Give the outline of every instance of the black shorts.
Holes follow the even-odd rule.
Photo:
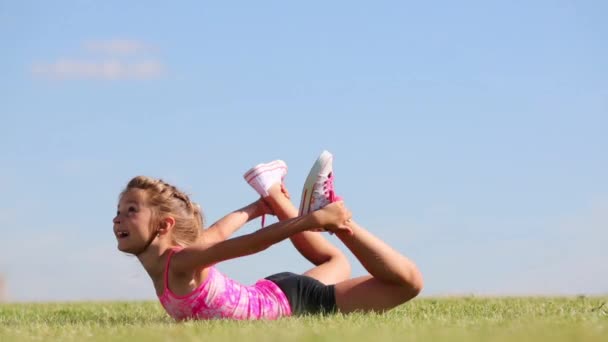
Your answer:
[[[323,314],[336,312],[337,309],[335,297],[335,285],[326,285],[314,278],[289,272],[283,272],[264,278],[275,283],[285,294],[291,307],[292,315]]]

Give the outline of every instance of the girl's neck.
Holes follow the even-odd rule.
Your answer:
[[[167,252],[174,247],[167,244],[161,243],[156,244],[156,243],[151,244],[146,250],[137,256],[140,262],[146,271],[153,280],[159,277],[163,277]]]

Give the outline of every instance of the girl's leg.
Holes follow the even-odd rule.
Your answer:
[[[342,233],[336,233],[343,243],[348,247],[361,263],[370,275],[343,281],[335,285],[336,304],[340,312],[346,313],[359,310],[366,311],[384,311],[399,305],[413,298],[421,292],[423,285],[423,280],[420,272],[413,262],[361,227],[352,220],[349,226],[354,234]]]
[[[316,279],[325,284],[333,284],[344,281],[350,277],[350,265],[346,257],[337,247],[333,245],[319,233],[311,232],[303,232],[295,235],[290,238],[294,246],[302,255],[316,266],[303,274]],[[269,195],[264,199],[271,207],[279,220],[283,220],[296,217],[298,216],[298,210],[294,206],[289,198],[286,197],[281,188],[281,184],[276,184],[271,186],[268,191]]]

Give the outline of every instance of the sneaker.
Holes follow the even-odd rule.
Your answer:
[[[282,183],[287,173],[287,166],[285,162],[281,160],[276,160],[271,162],[257,165],[247,171],[243,176],[247,183],[255,189],[258,194],[264,198],[269,195],[268,191],[273,184]]]
[[[334,178],[333,169],[333,157],[331,153],[327,151],[323,151],[314,164],[308,175],[303,188],[299,211],[299,215],[301,216],[322,208],[331,203],[341,200],[335,193],[333,182]]]

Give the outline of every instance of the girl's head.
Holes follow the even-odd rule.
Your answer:
[[[122,251],[135,254],[141,253],[158,236],[165,233],[169,234],[172,245],[186,246],[196,241],[203,226],[203,217],[200,207],[191,201],[187,195],[173,186],[161,180],[143,176],[137,176],[130,180],[126,187],[120,194],[117,215],[114,219],[114,231],[118,240],[118,248]]]

